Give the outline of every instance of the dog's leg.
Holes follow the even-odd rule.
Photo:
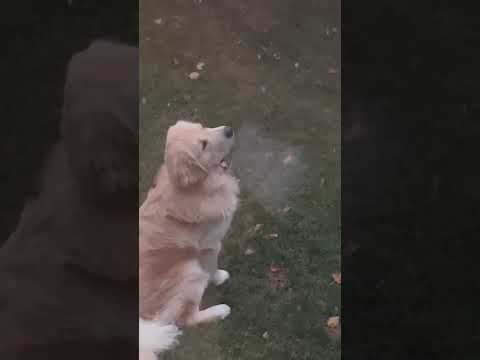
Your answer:
[[[210,323],[225,319],[231,312],[231,310],[229,306],[225,304],[219,304],[221,305],[216,305],[200,311],[198,310],[192,313],[186,324],[188,326],[192,326]]]
[[[224,304],[216,305],[203,310],[200,310],[201,301],[209,280],[209,275],[205,272],[199,272],[200,276],[196,274],[186,283],[182,297],[184,300],[177,315],[177,325],[181,327],[188,327],[213,322],[224,319],[230,314],[231,310],[229,306]],[[198,271],[193,267],[194,271]]]
[[[210,275],[210,281],[217,286],[222,284],[230,278],[229,274],[226,270],[222,270],[218,269],[218,256],[220,249],[211,249],[202,251],[202,266],[207,270]]]
[[[222,284],[230,278],[230,274],[225,270],[222,270],[218,269],[220,270],[216,270],[212,278],[212,282],[217,286]]]
[[[188,327],[215,322],[221,320],[225,318],[230,314],[231,310],[229,306],[225,304],[215,305],[203,310],[199,310],[199,302],[195,303],[191,301],[184,304],[182,309],[181,314],[178,318],[176,324],[180,327]]]

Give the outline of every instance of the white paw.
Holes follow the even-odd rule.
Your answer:
[[[230,278],[230,276],[228,272],[224,270],[217,270],[214,275],[212,281],[213,279],[213,283],[218,286],[222,284]]]
[[[214,311],[215,316],[223,320],[224,319],[228,316],[229,316],[231,312],[231,308],[227,305],[225,304],[221,304],[219,305],[215,305],[212,310]]]

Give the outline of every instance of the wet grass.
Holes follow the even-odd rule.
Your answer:
[[[228,123],[237,129],[238,145],[234,166],[242,187],[241,204],[225,243],[220,264],[233,275],[230,281],[218,288],[209,288],[204,304],[225,303],[232,307],[232,314],[221,323],[187,331],[176,349],[163,357],[170,359],[340,359],[340,333],[325,329],[326,318],[340,314],[340,286],[332,284],[331,273],[340,270],[340,11],[338,1],[301,5],[293,1],[265,1],[205,2],[181,1],[170,4],[149,0],[142,0],[140,22],[141,75],[140,168],[140,196],[142,200],[163,157],[164,138],[168,127],[180,118],[192,119],[210,126]],[[206,63],[198,80],[190,80],[187,76],[200,61]],[[277,233],[279,238],[267,239],[267,234]],[[252,231],[256,224],[263,224],[262,230]],[[293,154],[292,162],[284,162],[289,154]],[[253,254],[245,255],[246,248],[255,250]]]

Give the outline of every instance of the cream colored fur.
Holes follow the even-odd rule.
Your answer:
[[[154,353],[162,351],[174,345],[176,336],[180,333],[174,326],[183,327],[216,321],[229,315],[231,309],[223,303],[200,311],[201,298],[209,282],[219,285],[229,278],[228,271],[217,269],[217,258],[221,248],[221,242],[229,228],[238,203],[237,197],[239,192],[238,181],[232,176],[222,160],[230,153],[234,142],[234,136],[229,137],[225,127],[205,128],[200,125],[180,120],[167,133],[165,160],[139,212],[139,239],[140,335],[141,358],[146,359]],[[152,334],[158,333],[158,341],[152,340]]]

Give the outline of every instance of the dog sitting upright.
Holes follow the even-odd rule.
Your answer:
[[[221,246],[221,242],[230,226],[238,202],[237,198],[239,191],[238,182],[229,171],[229,158],[234,142],[234,130],[229,127],[206,128],[199,124],[183,121],[179,121],[167,131],[165,161],[139,212],[139,275],[140,359],[155,359],[155,354],[173,346],[179,333],[178,327],[188,327],[225,318],[230,312],[229,306],[224,304],[213,306],[203,310],[199,309],[203,294],[209,282],[220,285],[230,277],[227,271],[217,269],[217,259]]]

